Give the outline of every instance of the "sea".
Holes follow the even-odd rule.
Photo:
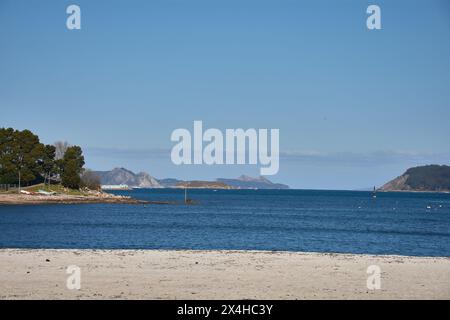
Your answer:
[[[114,191],[114,193],[144,200],[177,202],[173,204],[153,204],[149,205],[111,204],[39,205],[0,206],[0,248],[140,249],[164,249],[229,250],[260,250],[335,253],[382,254],[416,256],[450,257],[450,194],[432,193],[385,192],[376,194],[374,199],[372,192],[355,191],[281,190],[220,190],[194,189],[188,190],[188,196],[194,204],[184,205],[184,189],[135,189],[128,191]]]

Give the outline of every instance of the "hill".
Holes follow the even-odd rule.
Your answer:
[[[439,192],[450,191],[450,166],[442,165],[427,165],[425,166],[421,166],[408,169],[405,173],[387,183],[380,188],[381,191],[432,191]]]
[[[274,183],[262,176],[255,178],[243,175],[235,179],[227,179],[221,178],[217,179],[218,182],[222,182],[235,188],[244,189],[289,189],[289,186],[284,184]]]
[[[186,188],[205,189],[232,189],[234,188],[224,183],[212,181],[186,181],[184,182],[180,182],[175,185],[174,188]]]
[[[184,188],[182,187],[197,188],[224,189],[289,189],[289,186],[282,184],[272,182],[263,176],[256,178],[243,175],[235,179],[228,179],[220,178],[215,181],[202,181],[198,180],[188,181],[171,178],[157,179],[144,172],[136,174],[131,171],[124,168],[116,168],[109,171],[94,171],[94,174],[98,176],[101,181],[101,185],[126,185],[130,187],[149,188]]]
[[[150,188],[160,188],[162,187],[156,179],[147,173],[143,172],[136,174],[131,171],[124,168],[116,168],[110,171],[95,171],[94,173],[100,177],[101,183],[103,185],[128,185],[129,187]]]
[[[165,188],[170,188],[175,187],[180,183],[185,182],[185,181],[173,178],[166,178],[164,179],[159,179],[158,181],[161,186]]]

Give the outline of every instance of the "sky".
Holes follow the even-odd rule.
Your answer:
[[[278,174],[268,178],[298,189],[363,189],[378,186],[403,173],[408,167],[426,164],[450,164],[450,2],[445,0],[371,1],[218,0],[80,1],[48,0],[44,1],[0,0],[0,126],[32,130],[46,143],[64,140],[83,148],[87,167],[96,170],[109,170],[115,167],[124,167],[134,171],[145,171],[158,178],[208,179],[237,177],[242,174],[258,176],[260,165],[173,165],[169,153],[175,143],[170,140],[171,132],[179,127],[193,130],[193,120],[201,120],[205,128],[231,129],[238,128],[276,128],[280,130],[280,166]],[[367,8],[371,3],[381,7],[381,30],[370,30],[366,28]],[[81,30],[68,30],[66,7],[76,3],[81,9]]]

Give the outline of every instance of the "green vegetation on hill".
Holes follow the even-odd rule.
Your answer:
[[[425,166],[421,166],[408,169],[404,174],[389,182],[384,185],[380,190],[387,191],[450,191],[450,166],[442,165],[427,165]]]
[[[409,176],[406,180],[406,184],[414,190],[432,190],[439,191],[450,190],[450,166],[442,165],[426,165],[428,166],[417,167],[408,169],[405,174]]]
[[[45,145],[39,141],[39,137],[28,130],[19,131],[12,128],[0,128],[0,184],[14,184],[23,186],[32,184],[56,182],[60,182],[63,186],[68,188],[77,189],[83,186],[82,175],[84,171],[84,158],[81,148],[77,146],[69,146],[66,144],[63,150],[56,149],[58,145]],[[61,157],[56,156],[57,152]]]

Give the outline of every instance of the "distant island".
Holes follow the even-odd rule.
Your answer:
[[[379,190],[382,191],[407,191],[450,192],[450,166],[442,165],[427,165],[425,166],[419,166],[408,169],[405,173],[382,186]]]
[[[94,171],[94,174],[100,178],[100,182],[102,186],[108,185],[111,186],[117,185],[116,186],[122,185],[130,187],[145,188],[160,188],[165,187],[159,183],[158,180],[148,174],[149,173],[141,172],[136,174],[131,171],[124,168],[114,168],[113,170],[107,171]]]
[[[291,188],[288,185],[277,183],[272,182],[268,179],[262,176],[255,178],[244,175],[242,175],[236,179],[228,179],[220,178],[216,181],[224,183],[234,188],[241,189],[287,189]]]
[[[219,182],[215,181],[207,181],[195,180],[193,181],[187,181],[179,182],[174,186],[171,188],[182,188],[201,189],[234,189],[234,188],[224,183]]]
[[[145,172],[136,173],[124,168],[114,168],[113,170],[107,171],[94,171],[94,174],[99,177],[102,186],[107,186],[107,188],[112,188],[120,186],[124,188],[128,187],[131,188],[194,188],[217,189],[289,189],[289,186],[284,184],[274,183],[264,177],[259,177],[255,178],[243,175],[235,179],[231,179],[219,178],[214,181],[204,181],[198,180],[188,181],[171,178],[161,179],[157,179]]]

